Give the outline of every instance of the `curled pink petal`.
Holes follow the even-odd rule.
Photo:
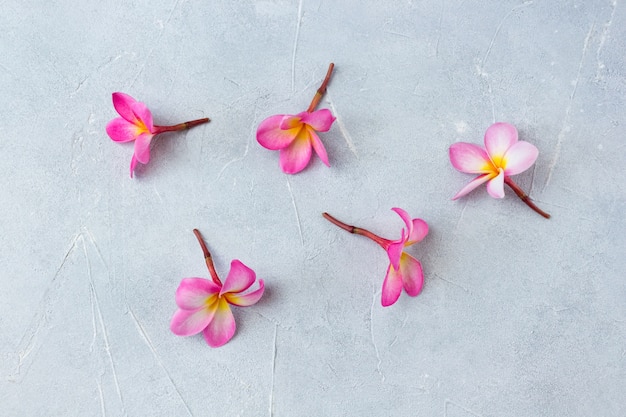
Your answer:
[[[495,198],[503,198],[505,194],[504,193],[504,172],[501,168],[498,175],[492,179],[487,183],[487,190],[490,195]]]
[[[207,305],[207,302],[210,297],[219,294],[221,288],[212,281],[202,278],[185,278],[180,283],[175,295],[175,301],[179,308],[186,310],[195,310]]]
[[[298,134],[300,128],[296,128],[287,130],[281,130],[280,127],[282,121],[285,115],[276,115],[267,118],[261,122],[257,130],[257,140],[261,146],[271,150],[278,150],[288,147],[294,140]]]
[[[135,123],[136,118],[132,110],[132,105],[137,102],[134,98],[127,94],[119,92],[112,93],[112,99],[114,107],[118,114],[131,123]]]
[[[231,263],[231,267],[228,275],[220,291],[220,297],[226,293],[238,293],[247,290],[254,282],[256,278],[255,272],[238,260],[233,260]]]
[[[227,343],[233,336],[236,330],[236,324],[232,313],[228,303],[225,298],[220,298],[214,315],[204,330],[203,334],[206,341],[211,347],[219,347]]]
[[[280,150],[280,165],[284,173],[294,174],[303,170],[309,163],[312,153],[311,143],[309,139],[308,131],[306,129],[302,129],[301,131],[288,147]]]
[[[196,334],[205,329],[213,319],[217,309],[217,302],[213,306],[200,308],[196,310],[184,310],[180,309],[176,311],[171,321],[170,328],[173,333],[180,336],[188,336]]]
[[[134,140],[141,132],[136,125],[129,122],[123,118],[119,117],[112,120],[107,124],[106,129],[107,133],[113,141],[120,142],[128,142]]]
[[[408,239],[408,237],[412,234],[413,224],[413,223],[409,214],[404,210],[400,208],[395,207],[391,209],[398,214],[404,222],[407,229],[406,230],[406,235],[405,235],[403,240]]]
[[[460,190],[451,200],[455,200],[464,196],[479,186],[494,177],[492,174],[484,174],[477,177]]]
[[[450,146],[449,151],[450,160],[454,168],[465,173],[486,173],[492,171],[492,165],[488,154],[483,148],[474,144],[462,142],[458,142]]]
[[[390,263],[387,272],[382,288],[381,302],[382,306],[386,307],[391,305],[395,303],[398,299],[401,293],[403,285],[401,273],[399,269],[395,269]]]
[[[149,133],[145,133],[140,135],[136,138],[134,150],[134,156],[136,157],[137,161],[147,165],[150,159],[150,145],[153,135]]]
[[[264,292],[264,282],[261,278],[259,281],[259,287],[257,290],[241,295],[233,293],[227,293],[223,295],[229,303],[237,306],[246,307],[254,304],[259,301],[262,296]]]
[[[518,141],[518,133],[515,127],[508,123],[499,122],[501,123],[496,123],[490,126],[487,130],[484,137],[484,143],[490,158],[496,167],[501,167],[501,159],[509,148]]]
[[[404,246],[406,236],[403,228],[402,233],[402,237],[397,241],[395,241],[388,245],[386,249],[391,265],[396,269],[399,267],[400,257],[402,253]]]
[[[403,252],[400,261],[400,271],[402,279],[402,282],[405,292],[412,297],[416,296],[421,292],[423,285],[423,270],[420,262],[411,256]]]
[[[328,109],[321,109],[310,113],[304,112],[297,115],[301,117],[302,122],[307,124],[317,131],[325,132],[331,129],[332,124],[336,119]]]
[[[130,165],[130,177],[133,178],[134,171],[138,162],[136,156],[133,154]]]
[[[510,147],[505,154],[503,160],[505,164],[504,174],[508,176],[518,174],[525,171],[533,165],[537,158],[539,151],[534,145],[524,141],[519,141]]]
[[[325,148],[323,144],[316,133],[311,128],[307,126],[308,127],[304,127],[308,130],[311,140],[311,144],[313,149],[322,161],[326,166],[330,166],[327,153]]]
[[[405,247],[413,244],[419,242],[425,238],[428,233],[429,229],[428,224],[424,220],[420,219],[413,219],[412,222],[413,225],[411,234],[409,235]]]

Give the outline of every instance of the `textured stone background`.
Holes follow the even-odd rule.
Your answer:
[[[7,416],[229,415],[234,416],[626,416],[626,227],[625,110],[626,5],[621,0],[505,1],[197,1],[185,0],[125,2],[0,0],[0,171],[5,179],[0,189],[0,291],[0,415]],[[242,260],[266,280],[267,294],[255,307],[234,310],[239,328],[231,343],[211,350],[201,337],[178,338],[169,332],[175,289],[183,277],[208,275],[192,228],[203,232],[223,275],[234,257]],[[541,149],[536,166],[515,179],[554,218],[545,221],[508,191],[505,200],[492,200],[483,187],[460,201],[449,200],[471,177],[452,169],[446,149],[458,140],[481,143],[485,129],[496,120],[516,124],[522,138]],[[259,147],[254,129],[267,115],[304,111],[332,60],[337,68],[323,102],[338,118],[330,132],[322,135],[332,162],[329,170],[317,159],[301,174],[288,177],[278,169],[278,154]],[[371,242],[338,229],[320,217],[323,211],[389,237],[396,237],[402,224],[390,208],[396,205],[429,222],[432,233],[409,251],[423,262],[427,281],[419,298],[403,297],[389,309],[380,307],[380,290],[387,264],[385,252]],[[123,91],[148,104],[159,125],[210,116],[213,122],[181,134],[164,135],[155,141],[150,164],[127,176],[132,147],[111,142],[103,127],[116,115],[110,100],[113,91]]]

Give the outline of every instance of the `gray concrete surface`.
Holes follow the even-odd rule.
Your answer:
[[[1,200],[0,416],[388,416],[626,416],[626,363],[625,110],[626,4],[619,0],[505,1],[151,1],[125,2],[0,0],[0,144]],[[219,349],[208,348],[201,336],[181,338],[169,332],[176,286],[183,277],[208,275],[192,229],[201,229],[223,275],[232,259],[240,259],[266,280],[267,293],[255,307],[234,310],[239,329],[230,343]],[[481,143],[485,129],[495,121],[508,121],[541,151],[535,167],[515,179],[554,218],[545,221],[508,191],[505,200],[490,199],[483,187],[457,202],[449,199],[471,178],[451,168],[447,147],[458,140]],[[278,169],[278,154],[259,147],[254,129],[267,115],[304,111],[332,60],[337,68],[321,107],[329,107],[339,119],[323,139],[329,153],[331,169],[315,159],[303,173],[288,177]],[[380,290],[388,261],[383,251],[370,241],[335,228],[321,217],[322,211],[389,237],[396,237],[402,223],[390,209],[396,205],[430,222],[431,235],[408,252],[422,261],[426,275],[423,293],[415,299],[404,295],[390,308],[380,307]],[[159,125],[210,116],[212,123],[181,134],[165,134],[154,142],[151,162],[130,179],[127,172],[133,147],[114,143],[105,135],[105,124],[116,115],[110,101],[113,91],[123,91],[148,104]]]

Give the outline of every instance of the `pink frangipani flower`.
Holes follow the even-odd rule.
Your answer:
[[[380,245],[386,251],[390,261],[382,289],[381,304],[385,307],[394,304],[398,299],[403,288],[408,295],[413,297],[418,295],[421,291],[423,286],[423,271],[420,261],[403,251],[405,248],[423,240],[428,233],[428,224],[422,219],[411,219],[407,212],[399,208],[392,208],[401,218],[407,227],[402,229],[400,239],[394,240],[385,239],[365,229],[355,227],[342,222],[327,213],[323,213],[324,217],[337,226],[351,233],[361,235],[369,238]]]
[[[492,125],[487,129],[484,139],[485,148],[470,143],[460,142],[451,145],[449,149],[449,157],[454,168],[461,172],[479,175],[458,192],[452,199],[455,200],[467,194],[482,184],[486,182],[488,193],[495,198],[504,198],[504,184],[508,185],[516,194],[523,201],[536,212],[546,218],[550,218],[549,214],[538,208],[510,177],[525,171],[533,165],[538,155],[538,149],[533,145],[527,142],[518,140],[518,133],[515,127],[511,124],[500,122]]]
[[[198,230],[193,230],[202,248],[212,280],[201,278],[186,278],[182,280],[176,292],[176,303],[179,308],[172,318],[170,328],[173,333],[180,336],[189,336],[202,332],[208,345],[212,347],[219,347],[227,343],[234,335],[236,328],[236,324],[229,305],[245,307],[255,304],[262,297],[264,290],[264,283],[262,279],[258,280],[259,287],[255,290],[245,293],[256,281],[255,272],[238,260],[232,260],[231,268],[223,284],[220,280],[214,267],[211,256]]]
[[[329,166],[328,156],[324,146],[316,132],[325,132],[330,129],[335,119],[329,109],[314,111],[326,90],[334,67],[334,63],[331,63],[325,78],[313,99],[309,107],[306,111],[293,115],[284,114],[271,116],[262,121],[257,130],[257,141],[267,149],[280,151],[280,166],[284,173],[293,174],[300,172],[307,166],[314,150],[325,165]]]
[[[113,141],[120,142],[126,142],[135,141],[134,152],[130,166],[130,176],[133,177],[133,173],[137,163],[147,164],[150,159],[150,145],[154,136],[164,132],[185,130],[197,125],[209,122],[209,118],[204,118],[186,122],[171,126],[157,126],[153,124],[152,114],[145,104],[137,101],[129,95],[120,92],[112,93],[113,105],[118,114],[121,116],[112,120],[107,124],[106,129],[107,133]]]

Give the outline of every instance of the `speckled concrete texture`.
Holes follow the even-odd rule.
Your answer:
[[[162,0],[127,2],[0,0],[0,171],[5,179],[0,189],[0,291],[0,416],[445,416],[626,416],[626,180],[625,109],[626,5],[622,0],[384,1],[223,1]],[[212,350],[200,336],[179,338],[169,331],[177,285],[183,277],[209,276],[192,229],[203,232],[221,275],[236,257],[255,270],[268,286],[264,298],[252,307],[234,309],[239,330],[227,346]],[[482,187],[457,202],[450,198],[472,178],[451,168],[446,150],[455,141],[481,143],[485,131],[495,121],[510,122],[541,151],[535,166],[514,178],[553,219],[542,219],[507,189],[504,200],[492,199]],[[316,157],[305,171],[291,177],[279,171],[278,154],[258,146],[255,129],[266,116],[305,110],[332,61],[337,67],[320,107],[331,109],[338,121],[321,137],[330,155],[330,169]],[[416,299],[403,294],[395,306],[380,306],[381,287],[388,261],[383,250],[367,239],[344,232],[323,219],[322,212],[394,239],[403,224],[390,208],[401,207],[431,224],[429,237],[408,252],[423,262],[425,289]],[[181,133],[164,134],[154,141],[151,162],[127,176],[133,146],[113,143],[104,132],[107,122],[117,116],[110,101],[113,91],[123,91],[146,103],[160,125],[210,116],[212,122]]]

